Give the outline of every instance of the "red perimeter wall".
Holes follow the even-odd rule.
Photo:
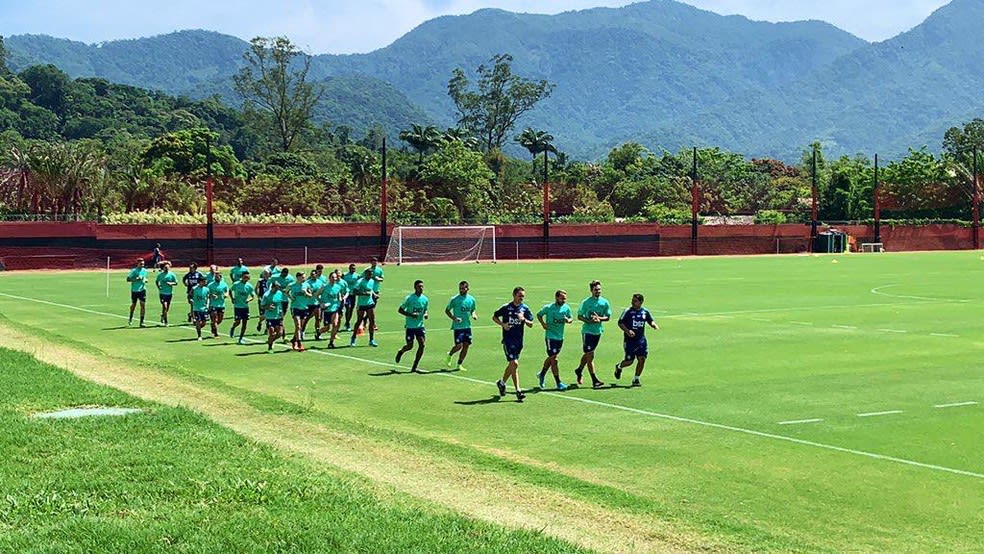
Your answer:
[[[155,243],[159,242],[168,258],[178,265],[205,261],[206,229],[204,225],[104,225],[92,223],[20,223],[0,223],[0,259],[7,269],[74,268],[104,268],[108,256],[113,267],[129,267],[137,256],[148,256]],[[551,226],[549,245],[544,241],[542,225],[497,225],[497,254],[500,259],[560,259],[602,257],[643,257],[692,255],[691,226],[663,226],[656,224],[556,224]],[[383,257],[386,244],[380,244],[378,223],[351,224],[215,225],[215,262],[224,266],[231,265],[240,255],[252,266],[268,263],[274,257],[287,264],[303,263],[306,247],[308,260],[338,263],[362,262],[374,255]],[[696,247],[697,255],[729,255],[809,252],[809,226],[798,224],[783,225],[701,226]],[[886,251],[972,249],[972,229],[955,225],[929,225],[900,227],[882,226],[881,237]],[[858,243],[873,241],[873,226],[838,227],[856,238]]]

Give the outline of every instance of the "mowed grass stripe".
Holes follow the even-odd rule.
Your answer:
[[[543,391],[539,395],[563,400],[579,402],[640,415],[728,431],[742,433],[762,438],[785,441],[801,445],[819,448],[927,469],[946,472],[980,479],[984,479],[984,474],[910,460],[810,441],[749,429],[645,410],[584,398],[572,395]],[[384,362],[322,350],[309,350],[310,353],[323,355],[385,367],[400,367],[409,371],[411,366]],[[72,306],[8,294],[0,292],[1,296],[50,305],[67,309],[75,309],[102,316],[127,319],[127,316],[80,309]],[[487,381],[445,372],[434,372],[429,374],[487,386],[494,385],[494,381]],[[858,418],[903,413],[900,411],[888,411],[874,413],[858,414]],[[255,344],[265,344],[265,342],[247,338],[248,342]],[[286,350],[291,350],[278,341],[274,346]],[[192,330],[186,327],[167,327],[167,329]]]
[[[983,419],[981,410],[929,410],[926,405],[984,397],[984,380],[977,337],[984,332],[973,303],[939,302],[937,297],[976,299],[982,295],[964,276],[981,267],[977,257],[949,254],[853,258],[832,266],[829,259],[805,257],[548,263],[510,266],[389,266],[380,313],[382,349],[359,348],[343,354],[390,365],[402,323],[394,310],[415,277],[424,279],[433,304],[424,368],[439,367],[450,336],[437,313],[462,277],[470,279],[483,323],[515,284],[525,285],[534,311],[562,287],[576,304],[589,278],[600,277],[617,313],[632,292],[644,292],[663,329],[650,338],[651,358],[642,389],[575,390],[574,395],[626,407],[748,429],[775,429],[775,421],[823,417],[824,423],[782,428],[785,436],[979,473]],[[104,325],[88,314],[0,297],[2,314],[43,337],[116,358],[138,360],[171,375],[283,399],[296,407],[258,402],[264,412],[285,410],[318,420],[351,421],[394,433],[392,440],[473,463],[481,457],[467,454],[469,448],[501,459],[481,458],[517,484],[530,480],[607,505],[609,497],[587,483],[606,484],[640,514],[660,514],[754,549],[807,550],[974,550],[984,546],[979,538],[959,531],[984,525],[982,496],[966,495],[968,477],[931,470],[897,471],[896,464],[651,417],[578,402],[545,401],[534,394],[525,404],[494,401],[494,387],[398,373],[360,361],[313,355],[249,356],[257,348],[164,339],[174,333]],[[67,304],[103,304],[102,311],[120,313],[128,301],[120,274],[113,274],[114,299],[105,302],[105,285],[91,275],[60,273],[56,275],[0,274],[0,291]],[[487,384],[499,377],[503,365],[496,329],[477,329],[465,376]],[[610,380],[612,363],[621,357],[619,339],[610,324],[598,356],[602,379]],[[540,331],[533,329],[524,352],[523,385],[530,386],[542,352]],[[576,332],[569,332],[561,367],[565,379],[580,353]],[[823,329],[823,323],[910,330],[904,335]],[[905,409],[905,415],[858,420],[853,413],[883,408]],[[705,314],[770,310],[769,327],[749,323],[755,315],[701,316]],[[889,292],[935,300],[878,298],[869,289],[898,282]],[[945,340],[924,336],[930,332],[961,334],[964,338]],[[790,325],[784,319],[818,323],[815,327]],[[156,319],[156,303],[151,299],[149,319]],[[606,278],[635,274],[643,279]]]
[[[349,551],[504,552],[566,552],[583,550],[533,531],[513,531],[448,513],[442,508],[399,495],[301,459],[285,457],[267,446],[251,442],[184,409],[152,404],[79,379],[21,353],[0,348],[0,422],[5,430],[0,439],[0,486],[5,496],[0,513],[0,550],[12,552],[53,551],[117,552],[154,551],[280,551],[303,552]],[[140,415],[51,421],[30,420],[27,411],[88,404],[139,406],[146,412]]]

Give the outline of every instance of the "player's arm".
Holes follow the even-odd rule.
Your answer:
[[[651,312],[650,314],[647,310],[647,322],[650,327],[655,330],[659,330],[659,327],[656,323],[652,317]]]
[[[500,315],[499,310],[493,314],[492,319],[495,324],[500,327],[504,330],[508,331],[511,327],[507,322],[503,322]]]
[[[577,315],[577,320],[586,323],[594,323],[593,319],[591,318],[591,314],[588,313],[579,308]]]
[[[398,313],[403,316],[408,317],[416,317],[416,313],[409,312],[405,309],[406,303],[402,304],[398,307]]]
[[[630,323],[626,315],[628,311],[626,310],[622,315],[618,321],[618,327],[624,332],[626,336],[630,338],[635,338],[635,333],[629,326]]]
[[[455,316],[452,311],[452,306],[449,302],[444,312],[447,317],[456,323],[460,323],[461,319]]]
[[[542,328],[546,330],[548,326],[544,318],[545,311],[541,309],[536,315],[536,317]]]
[[[532,311],[527,308],[524,313],[524,323],[528,328],[532,328],[534,324],[534,317]]]

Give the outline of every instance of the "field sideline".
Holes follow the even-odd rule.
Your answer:
[[[387,267],[380,308],[381,348],[357,347],[294,353],[285,348],[270,357],[262,344],[236,345],[228,337],[196,343],[191,327],[128,329],[125,272],[113,272],[109,300],[102,272],[0,273],[0,324],[6,327],[1,344],[24,350],[92,379],[150,400],[186,405],[247,436],[325,462],[472,517],[535,530],[597,550],[775,550],[979,551],[984,548],[984,433],[983,324],[978,315],[983,295],[976,284],[984,263],[977,252],[918,254],[585,261]],[[662,329],[649,335],[651,355],[641,390],[627,388],[629,379],[601,390],[536,391],[535,374],[543,358],[542,330],[528,330],[520,376],[530,395],[521,405],[511,395],[499,401],[493,385],[505,365],[490,316],[516,284],[525,286],[534,313],[559,288],[567,289],[576,308],[591,278],[602,279],[605,295],[620,312],[633,292],[642,292]],[[423,376],[391,363],[402,340],[402,319],[395,310],[415,278],[423,278],[432,304]],[[442,363],[451,339],[442,309],[461,278],[470,280],[480,315],[467,373],[449,372]],[[610,383],[613,363],[622,357],[620,339],[613,323],[608,325],[598,355],[599,376]],[[580,351],[577,327],[571,327],[561,357],[562,376],[569,382]],[[346,436],[319,449],[305,446],[305,434],[291,429]],[[222,402],[244,403],[252,410],[248,421],[222,414]],[[148,323],[157,320],[156,293],[148,292]],[[284,437],[276,436],[277,418],[284,418]],[[171,321],[178,321],[184,305],[175,304]],[[165,394],[164,381],[183,393]],[[387,462],[358,464],[370,456]],[[339,445],[354,444],[346,458]],[[513,504],[517,517],[503,518]]]

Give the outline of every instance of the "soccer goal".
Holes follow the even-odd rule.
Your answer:
[[[869,243],[862,243],[860,249],[861,253],[866,253],[885,252],[883,243],[879,242],[873,242]]]
[[[485,261],[496,262],[496,235],[494,226],[400,226],[395,228],[389,242],[385,259],[385,263],[454,262],[476,262]]]

